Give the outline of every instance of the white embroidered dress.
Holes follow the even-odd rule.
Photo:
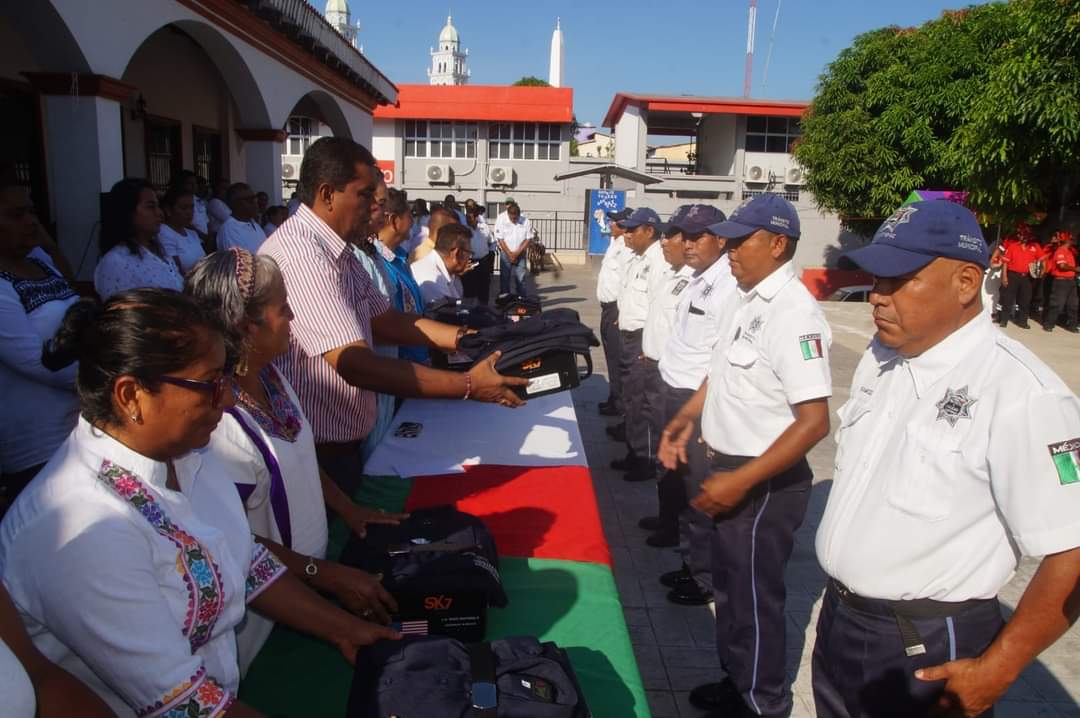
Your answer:
[[[239,682],[235,630],[251,601],[285,572],[281,563],[252,538],[237,491],[211,453],[195,451],[173,462],[182,492],[166,489],[167,465],[141,456],[82,420],[39,476],[20,496],[0,525],[0,574],[38,650],[96,691],[120,716],[221,716],[234,701]]]

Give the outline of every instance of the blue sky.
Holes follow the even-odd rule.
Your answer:
[[[360,40],[368,57],[396,83],[426,82],[429,54],[450,9],[468,52],[473,84],[507,84],[529,74],[547,79],[550,41],[556,17],[561,16],[566,48],[566,84],[574,89],[575,112],[580,122],[600,123],[616,91],[629,92],[737,96],[742,94],[748,0],[715,0],[711,2],[622,0],[602,2],[551,0],[544,2],[487,2],[476,0],[451,4],[422,0],[372,3],[351,0],[353,17],[361,22]],[[766,86],[763,75],[778,0],[759,0],[752,96],[776,99],[811,99],[820,72],[857,34],[886,25],[914,26],[939,16],[944,11],[972,3],[936,0],[881,2],[877,0],[782,0]]]

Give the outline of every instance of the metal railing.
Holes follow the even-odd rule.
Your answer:
[[[538,216],[530,213],[529,218],[533,228],[539,234],[539,239],[549,251],[585,250],[587,239],[585,235],[586,227],[584,220],[578,212],[572,217],[565,213],[554,212],[549,216]]]
[[[670,160],[665,158],[651,158],[646,160],[645,171],[649,174],[662,175],[679,173],[690,175],[698,174],[698,169],[696,163],[685,161]]]

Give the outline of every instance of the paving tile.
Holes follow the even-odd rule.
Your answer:
[[[649,690],[646,694],[652,718],[679,718],[679,711],[673,693],[669,691],[655,691]]]
[[[648,613],[656,640],[659,645],[681,647],[697,647],[686,620],[686,613],[681,606],[670,604],[668,606],[656,607],[649,607]]]
[[[670,690],[666,666],[657,646],[634,644],[633,648],[645,690]]]

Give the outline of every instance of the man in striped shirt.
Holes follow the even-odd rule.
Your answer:
[[[372,341],[397,345],[423,345],[454,352],[462,329],[396,311],[377,290],[351,249],[368,234],[377,176],[374,158],[367,149],[347,138],[324,138],[311,145],[305,155],[300,174],[300,207],[263,245],[259,252],[275,258],[283,275],[294,315],[288,352],[278,360],[278,366],[294,388],[312,426],[321,465],[334,479],[346,487],[360,475],[359,445],[375,423],[376,391],[401,397],[460,398],[517,406],[522,403],[510,387],[525,384],[525,379],[500,376],[494,369],[497,354],[464,373],[437,370],[399,359],[378,356],[371,348]]]

